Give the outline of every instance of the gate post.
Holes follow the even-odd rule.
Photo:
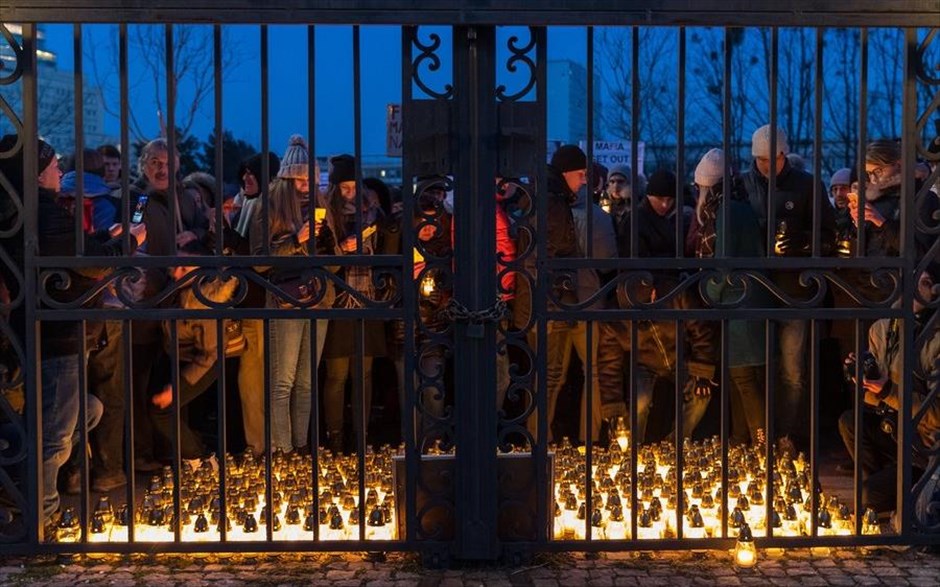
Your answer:
[[[454,29],[454,73],[457,114],[457,177],[454,201],[455,247],[455,300],[472,312],[489,309],[496,301],[495,207],[496,139],[495,57],[495,26],[461,26]],[[494,559],[498,556],[497,521],[496,415],[495,404],[495,323],[474,324],[459,322],[454,325],[456,468],[455,480],[457,527],[455,554],[459,559]]]

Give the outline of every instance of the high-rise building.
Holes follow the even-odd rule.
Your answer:
[[[570,60],[550,60],[547,65],[548,84],[547,89],[548,139],[574,144],[587,139],[587,71],[584,65]],[[594,98],[593,121],[594,139],[604,138],[601,133],[602,125],[601,97],[603,93],[602,78],[595,74],[593,92]]]
[[[37,87],[39,136],[55,147],[60,154],[73,153],[75,146],[75,77],[73,72],[60,70],[57,65],[56,54],[45,49],[45,38],[41,25],[37,32]],[[82,89],[83,101],[83,123],[84,139],[86,147],[95,147],[103,143],[116,143],[117,139],[107,134],[104,127],[105,118],[104,101],[100,89],[86,81]],[[23,78],[15,83],[0,87],[0,94],[10,105],[14,113],[22,120],[23,113],[22,102]],[[6,75],[15,68],[16,60],[12,47],[3,43],[0,47],[0,62]],[[5,134],[15,132],[15,127],[5,114],[0,113],[0,133]],[[22,45],[22,26],[14,24],[4,24],[18,44]]]

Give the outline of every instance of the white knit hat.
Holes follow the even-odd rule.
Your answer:
[[[705,187],[711,187],[722,181],[724,174],[724,155],[722,149],[714,148],[704,154],[695,169],[694,176],[695,184]]]
[[[830,188],[836,185],[851,185],[851,169],[847,168],[842,168],[833,173],[830,182]]]
[[[755,157],[765,157],[769,158],[774,157],[779,153],[783,153],[785,155],[789,153],[788,138],[786,132],[782,129],[778,128],[776,132],[776,143],[777,149],[771,153],[770,144],[770,133],[771,129],[770,125],[764,125],[756,130],[752,137],[752,155]]]
[[[309,176],[309,161],[308,148],[304,138],[300,135],[295,134],[290,137],[289,145],[282,158],[278,172],[276,177],[283,178],[288,178],[307,179]]]

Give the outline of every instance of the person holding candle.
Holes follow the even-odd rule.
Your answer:
[[[335,452],[344,450],[344,433],[345,385],[352,373],[356,381],[361,372],[362,410],[361,419],[357,418],[354,427],[359,434],[367,426],[371,410],[373,358],[386,355],[384,328],[376,322],[364,322],[362,330],[362,356],[358,356],[356,340],[360,333],[354,320],[337,319],[330,322],[324,353],[328,375],[324,387],[324,407],[329,446]],[[373,255],[379,250],[378,220],[382,216],[378,198],[357,195],[356,159],[349,155],[338,155],[330,159],[329,184],[325,196],[326,222],[335,238],[334,255]],[[377,291],[373,270],[370,266],[345,265],[337,271],[349,287],[337,292],[334,308],[353,309],[365,307],[363,300],[377,300],[387,292]],[[353,413],[357,412],[357,394],[353,393]]]

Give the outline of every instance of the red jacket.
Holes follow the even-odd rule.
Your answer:
[[[497,261],[496,269],[497,275],[506,268],[506,264],[514,260],[516,256],[516,244],[510,234],[511,223],[508,216],[503,208],[497,205],[495,218],[496,228],[495,234]],[[504,272],[500,279],[501,288],[498,292],[504,300],[512,299],[515,295],[515,284],[516,276],[514,272]],[[414,264],[414,276],[416,279],[425,265],[422,260]],[[447,222],[451,227],[451,247],[453,247],[454,236],[453,231],[453,225],[448,214]]]

